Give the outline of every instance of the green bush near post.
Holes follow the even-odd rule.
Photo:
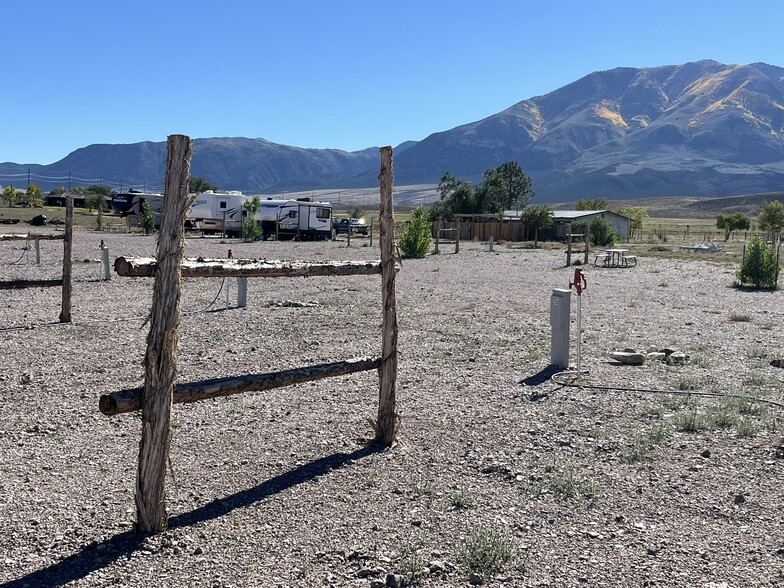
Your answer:
[[[777,288],[778,266],[775,250],[759,237],[753,237],[749,242],[741,265],[735,274],[738,285],[748,285],[758,288]]]
[[[405,257],[422,258],[429,252],[431,241],[431,230],[429,222],[429,216],[425,209],[421,206],[417,206],[411,213],[411,221],[402,229],[399,241],[399,247]]]
[[[589,230],[590,232],[590,241],[593,246],[606,247],[611,246],[621,238],[613,226],[605,219],[601,217],[597,217],[591,222]]]

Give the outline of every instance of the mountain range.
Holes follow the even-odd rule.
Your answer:
[[[721,196],[781,190],[784,185],[784,69],[763,63],[728,65],[709,60],[651,68],[621,68],[593,73],[545,95],[524,100],[499,113],[395,147],[394,156],[395,185],[436,184],[446,170],[465,180],[478,181],[484,170],[510,160],[516,160],[532,178],[538,201],[554,202],[597,197],[616,199],[682,195]],[[377,186],[379,155],[375,146],[354,153],[332,149],[306,149],[247,138],[195,138],[191,172],[223,188],[254,193]],[[81,177],[122,179],[125,186],[162,186],[166,154],[166,142],[144,142],[135,144],[86,146],[50,165],[0,163],[0,183],[15,173],[62,177],[69,172]]]

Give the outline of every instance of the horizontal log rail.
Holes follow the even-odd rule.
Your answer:
[[[324,378],[346,375],[358,372],[379,369],[381,365],[381,358],[366,357],[337,362],[292,369],[264,374],[253,374],[234,377],[220,378],[191,383],[175,384],[173,395],[173,403],[189,403],[207,399],[227,396],[247,392],[260,391],[312,381]],[[133,388],[101,396],[99,400],[99,408],[102,413],[108,416],[141,410],[143,388]]]
[[[25,234],[14,233],[10,234],[0,234],[0,241],[29,240],[62,240],[66,237],[62,234]]]
[[[0,290],[35,288],[50,287],[60,287],[64,284],[62,279],[52,279],[50,280],[20,280],[0,281]]]
[[[300,277],[354,275],[369,275],[381,273],[381,262],[377,260],[357,261],[303,261],[223,259],[188,258],[181,262],[182,277]],[[156,258],[138,257],[118,257],[115,262],[115,270],[118,275],[125,277],[154,277],[157,267]]]

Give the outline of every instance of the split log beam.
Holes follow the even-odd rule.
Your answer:
[[[21,234],[15,233],[13,234],[0,234],[0,241],[29,240],[61,240],[65,238],[65,236],[61,234]]]
[[[356,359],[292,369],[266,374],[255,374],[206,380],[201,382],[178,384],[174,386],[173,403],[189,403],[207,399],[221,397],[248,392],[264,391],[270,389],[308,382],[328,377],[340,376],[358,372],[379,369],[381,362],[381,358],[360,358]],[[99,408],[102,413],[108,416],[141,410],[142,388],[135,388],[100,396]]]
[[[50,280],[22,280],[0,281],[0,290],[36,288],[51,287],[60,287],[64,284],[62,279],[52,279]]]
[[[376,260],[360,261],[301,261],[222,259],[191,258],[181,260],[182,277],[302,277],[381,274],[381,262]],[[150,277],[155,275],[158,266],[156,258],[128,257],[118,257],[115,262],[115,270],[118,275],[126,277]]]

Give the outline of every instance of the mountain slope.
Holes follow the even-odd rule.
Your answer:
[[[673,195],[703,195],[720,196],[780,190],[784,183],[784,69],[766,64],[728,65],[708,61],[641,69],[625,67],[591,74],[546,95],[526,99],[495,115],[426,137],[423,141],[402,143],[394,152],[396,185],[435,184],[446,171],[471,181],[479,181],[484,170],[512,159],[519,162],[532,179],[538,201],[564,201],[584,197],[632,198]],[[378,152],[375,147],[352,153],[328,149],[307,149],[271,143],[262,139],[214,138],[195,140],[192,172],[223,188],[257,192],[369,187],[377,186]],[[144,142],[131,145],[90,145],[49,166],[0,164],[0,179],[24,176],[30,167],[32,173],[64,178],[72,171],[80,177],[122,179],[125,186],[162,186],[165,163],[165,143]]]
[[[402,181],[421,181],[447,169],[461,177],[476,178],[492,162],[517,159],[534,179],[537,193],[551,199],[603,195],[610,197],[685,193],[719,195],[775,189],[784,176],[784,69],[763,64],[725,66],[710,60],[683,65],[644,69],[622,68],[592,74],[547,95],[523,101],[494,116],[428,137],[402,154],[396,163]]]

